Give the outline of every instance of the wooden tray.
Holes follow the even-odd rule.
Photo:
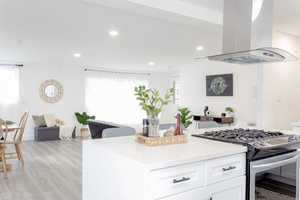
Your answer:
[[[136,137],[136,142],[143,144],[147,146],[154,146],[165,145],[178,144],[187,143],[188,142],[188,138],[186,134],[177,136],[173,136],[155,137],[146,137],[141,134],[137,134]]]

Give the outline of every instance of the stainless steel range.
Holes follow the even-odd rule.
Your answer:
[[[300,136],[292,135],[286,135],[280,132],[275,132],[253,129],[244,129],[241,128],[237,129],[233,129],[205,132],[201,134],[192,135],[194,136],[214,140],[244,145],[248,147],[247,158],[247,177],[246,200],[255,200],[255,191],[258,175],[273,169],[280,167],[285,166],[292,163],[297,163],[296,171],[297,177],[296,181],[297,185],[296,190],[295,188],[296,199],[299,200],[299,177],[298,179],[299,171],[299,156],[298,149],[300,149]]]

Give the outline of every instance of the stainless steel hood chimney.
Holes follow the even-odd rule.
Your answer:
[[[278,48],[268,47],[272,45],[273,5],[273,0],[224,0],[223,23],[223,54],[206,57],[210,60],[238,64],[252,64],[276,62],[293,61],[297,60],[297,57],[286,51]]]

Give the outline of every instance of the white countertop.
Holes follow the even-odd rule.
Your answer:
[[[189,137],[189,142],[185,144],[168,145],[152,147],[149,147],[135,142],[133,136],[129,137],[120,137],[103,139],[91,140],[87,140],[83,142],[83,145],[95,145],[96,149],[105,150],[109,152],[126,158],[139,163],[150,169],[154,169],[165,168],[165,167],[179,165],[183,163],[189,163],[221,157],[245,152],[248,150],[244,146],[227,143],[214,141],[200,138],[193,137]]]
[[[92,140],[87,140],[82,143],[85,145],[95,145],[99,150],[107,150],[110,152],[137,162],[151,169],[155,169],[160,168],[177,165],[184,163],[194,162],[204,160],[246,152],[248,150],[245,146],[222,142],[189,136],[189,142],[185,144],[170,145],[151,147],[146,146],[135,142],[135,138],[133,136],[129,137],[121,137]],[[242,128],[240,127],[222,127],[220,128],[198,129],[190,129],[186,132],[190,135],[193,134],[199,134],[210,131],[234,128]],[[269,131],[279,131],[285,134],[296,135],[300,135],[300,132],[285,130],[268,130]],[[254,127],[242,127],[245,128],[256,128]]]

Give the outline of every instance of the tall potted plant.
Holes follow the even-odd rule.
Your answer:
[[[95,118],[95,116],[91,116],[89,115],[85,112],[81,113],[77,112],[75,114],[77,120],[82,126],[81,125],[80,132],[81,138],[83,138],[87,135],[90,135],[88,134],[89,130],[87,126],[88,124],[88,120],[94,120]]]
[[[163,97],[160,96],[160,92],[156,89],[148,89],[147,90],[145,86],[137,86],[139,87],[135,87],[134,92],[135,90],[135,95],[140,103],[139,104],[146,113],[149,121],[149,136],[152,137],[159,136],[159,116],[163,109],[163,107],[172,102],[173,97],[175,90],[174,88],[169,88]]]

